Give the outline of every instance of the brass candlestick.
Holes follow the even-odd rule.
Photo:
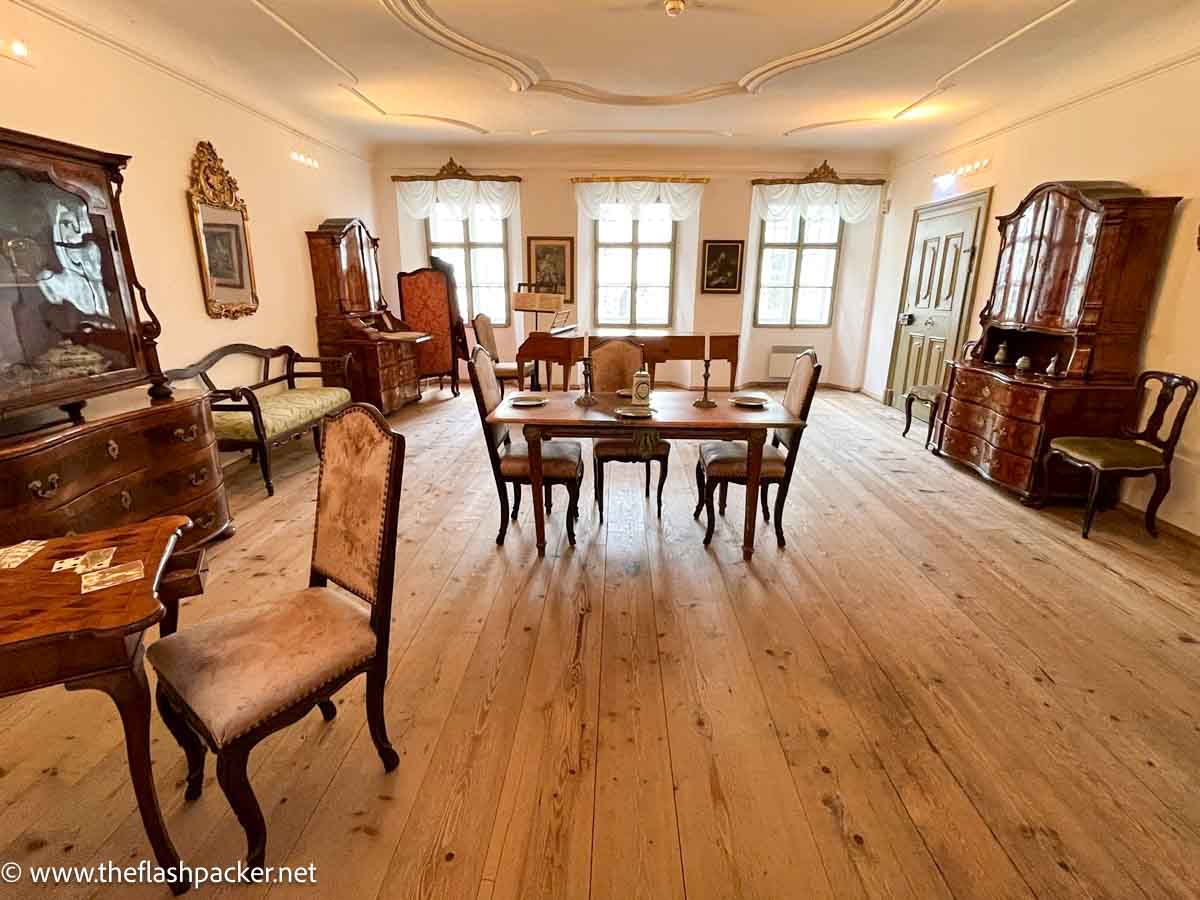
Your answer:
[[[582,360],[584,389],[583,394],[574,401],[576,405],[583,407],[589,407],[597,405],[600,402],[592,395],[592,361],[589,355]]]
[[[707,409],[715,408],[718,404],[709,398],[709,387],[711,360],[705,358],[703,376],[704,386],[703,397],[692,402],[695,408]]]

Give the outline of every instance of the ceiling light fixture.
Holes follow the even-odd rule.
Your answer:
[[[29,65],[31,52],[29,46],[23,41],[19,39],[12,39],[11,41],[5,40],[0,40],[0,56]]]
[[[687,5],[686,0],[664,0],[664,11],[668,17],[677,17],[681,15],[686,11]]]
[[[292,151],[289,156],[293,161],[315,169],[319,169],[319,162],[315,159],[297,151]]]
[[[976,160],[971,163],[961,165],[944,173],[935,176],[933,180],[940,185],[944,185],[948,184],[957,178],[975,174],[990,166],[991,160],[989,156],[985,158]]]

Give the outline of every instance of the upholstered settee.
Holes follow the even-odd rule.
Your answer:
[[[321,379],[324,370],[348,380],[351,357],[304,357],[288,346],[263,348],[247,344],[232,344],[216,349],[192,366],[168,371],[167,376],[172,382],[199,379],[209,391],[214,429],[219,449],[225,451],[250,450],[252,460],[258,460],[269,497],[274,493],[271,471],[270,450],[312,431],[316,448],[320,452],[320,427],[324,417],[341,409],[351,403],[351,394],[346,388],[321,386],[298,387],[298,379]],[[223,359],[238,355],[254,357],[262,361],[262,379],[254,384],[230,388],[218,388],[210,378],[209,370]],[[271,364],[277,357],[285,360],[282,373],[271,376]],[[297,365],[308,363],[322,367],[311,371],[298,371]],[[268,392],[275,384],[283,387]]]

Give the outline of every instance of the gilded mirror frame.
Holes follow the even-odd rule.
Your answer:
[[[259,305],[249,230],[249,219],[245,201],[239,197],[237,181],[226,168],[210,142],[201,140],[197,146],[191,162],[190,186],[187,195],[198,262],[207,313],[212,318],[235,319],[254,314]],[[248,300],[244,302],[231,302],[218,296],[211,269],[205,235],[204,207],[230,211],[240,217],[241,243],[245,251],[245,279],[248,286]]]

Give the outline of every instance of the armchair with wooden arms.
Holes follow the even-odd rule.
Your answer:
[[[408,330],[429,333],[433,339],[417,346],[417,374],[420,379],[437,377],[440,385],[444,378],[449,377],[453,396],[459,395],[459,360],[467,360],[469,355],[464,322],[457,299],[457,292],[452,266],[437,258],[432,258],[430,266],[409,272],[401,272],[397,276],[402,327]]]

